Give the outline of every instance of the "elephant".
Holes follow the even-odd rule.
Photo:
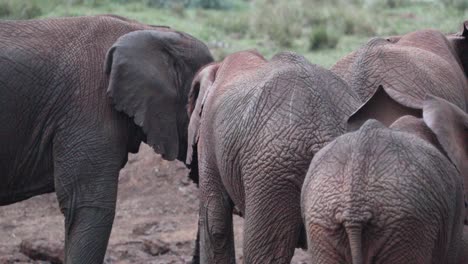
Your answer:
[[[310,161],[314,154],[328,142],[344,132],[347,118],[359,104],[358,98],[341,79],[330,71],[308,62],[303,56],[290,52],[277,53],[268,61],[254,49],[231,54],[222,61],[205,66],[195,76],[189,96],[188,110],[189,118],[187,163],[198,169],[200,208],[199,214],[200,250],[201,263],[235,263],[234,241],[232,215],[234,209],[245,218],[243,253],[245,263],[289,263],[296,247],[305,247],[305,237],[300,211],[300,190]]]
[[[399,118],[406,115],[410,115],[421,118],[424,99],[429,94],[442,98],[452,103],[464,111],[468,111],[468,21],[464,21],[459,33],[446,35],[438,31],[429,29],[421,30],[398,36],[371,39],[367,44],[343,58],[331,67],[331,71],[342,77],[359,96],[362,104],[351,116],[348,121],[348,131],[357,130],[366,120],[376,119],[388,127]],[[464,192],[468,202],[468,168],[462,172],[464,180]],[[468,210],[464,220],[468,225]]]
[[[467,253],[468,229],[464,229],[463,218],[465,214],[463,180],[460,174],[460,168],[468,163],[468,114],[453,104],[436,96],[428,95],[423,103],[422,118],[407,115],[398,119],[389,127],[374,119],[366,121],[358,130],[347,133],[335,139],[316,154],[312,161],[304,182],[301,195],[301,209],[308,239],[308,249],[313,263],[465,263]]]
[[[212,55],[204,43],[185,33],[176,31],[168,27],[147,25],[115,15],[98,15],[100,16],[0,22],[0,178],[0,205],[12,204],[34,196],[55,191],[60,209],[65,218],[65,263],[102,263],[114,219],[119,170],[126,164],[128,152],[137,153],[141,142],[147,143],[165,159],[185,161],[187,149],[187,132],[189,121],[186,111],[186,106],[191,83],[196,72],[204,65],[213,62]]]
[[[367,120],[371,118],[381,121],[387,127],[400,117],[406,115],[421,117],[422,104],[427,94],[431,94],[443,98],[456,105],[464,111],[468,111],[468,21],[464,21],[461,32],[455,34],[445,35],[438,31],[430,29],[416,31],[400,36],[393,36],[385,38],[374,38],[357,50],[347,55],[331,67],[332,71],[344,79],[359,96],[362,103],[367,103],[366,107],[358,110],[349,121],[349,129],[356,130]]]

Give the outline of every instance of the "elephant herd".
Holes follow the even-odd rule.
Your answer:
[[[205,44],[191,36],[167,27],[148,25],[113,15],[100,16],[0,22],[0,205],[11,204],[43,193],[56,192],[60,208],[65,217],[65,263],[99,263],[103,261],[115,213],[119,170],[126,164],[128,152],[137,152],[141,142],[147,143],[165,159],[185,162],[190,169],[190,177],[198,184],[200,201],[197,246],[193,262],[210,263],[235,263],[233,213],[245,217],[243,255],[245,263],[289,263],[296,247],[308,249],[311,263],[468,263],[468,213],[466,208],[468,197],[468,20],[457,34],[444,34],[435,30],[424,29],[403,35],[372,39],[328,69],[312,64],[300,54],[282,51],[268,60],[254,50],[236,52],[215,63]]]

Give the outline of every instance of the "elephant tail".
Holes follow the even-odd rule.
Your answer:
[[[352,261],[353,264],[362,264],[363,262],[362,251],[362,224],[358,223],[348,223],[344,225],[347,235],[351,253]]]

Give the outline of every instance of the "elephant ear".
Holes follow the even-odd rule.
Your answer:
[[[450,34],[446,35],[446,37],[451,45],[454,49],[457,56],[461,63],[464,70],[466,76],[468,76],[468,20],[462,23],[460,29],[457,33],[453,34]]]
[[[421,116],[421,112],[420,108],[414,107],[400,103],[387,93],[383,86],[379,86],[371,97],[370,97],[347,119],[348,130],[351,131],[357,130],[366,120],[373,119],[378,120],[388,127],[396,120],[400,117],[407,115],[419,117]]]
[[[458,169],[465,179],[468,179],[468,115],[455,105],[443,99],[430,95],[429,95],[424,102],[423,111],[423,119],[426,124],[433,132],[436,136],[445,153]]]
[[[146,136],[146,142],[165,159],[172,160],[177,157],[179,149],[179,133],[177,123],[178,106],[184,108],[179,95],[182,91],[177,76],[178,63],[171,53],[172,49],[180,43],[183,36],[178,33],[170,31],[142,30],[129,33],[119,38],[106,55],[105,71],[109,76],[109,82],[107,93],[112,99],[116,109],[125,113],[132,118],[137,125],[141,127]]]
[[[188,114],[190,118],[188,129],[188,143],[186,163],[191,169],[189,176],[195,183],[198,183],[198,167],[197,146],[199,137],[202,114],[204,104],[208,96],[212,86],[215,81],[217,71],[220,65],[212,63],[202,68],[195,76],[190,89],[187,110],[188,108]]]
[[[461,26],[460,35],[466,37],[468,37],[468,20],[466,21],[464,21]]]

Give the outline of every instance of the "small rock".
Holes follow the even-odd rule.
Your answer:
[[[54,243],[44,240],[37,240],[33,241],[29,240],[23,240],[20,245],[20,252],[32,259],[35,260],[47,261],[53,264],[59,264],[63,263],[64,259],[63,244]]]
[[[144,240],[143,243],[143,247],[145,252],[153,256],[157,256],[165,254],[169,252],[170,250],[169,245],[166,243],[162,241],[158,240],[153,241],[151,240]]]
[[[172,243],[170,248],[171,252],[175,255],[181,256],[186,255],[188,254],[190,258],[192,257],[191,254],[192,256],[194,246],[193,243],[195,241],[177,241],[176,243]]]
[[[136,235],[149,235],[157,231],[159,227],[159,223],[157,222],[151,222],[149,223],[145,223],[138,225],[133,229],[132,233]]]
[[[180,181],[180,184],[183,186],[189,186],[191,183],[191,181],[188,176],[187,177],[183,177]]]

